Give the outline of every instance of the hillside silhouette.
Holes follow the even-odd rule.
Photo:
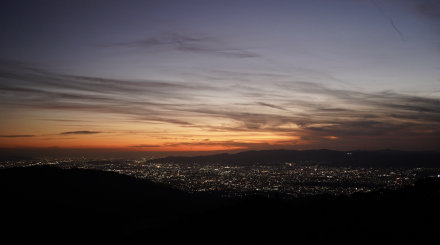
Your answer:
[[[43,243],[80,244],[90,244],[115,242],[134,230],[168,222],[187,212],[196,213],[202,206],[195,203],[197,198],[187,193],[166,186],[116,173],[105,171],[77,169],[63,170],[55,167],[43,166],[16,168],[0,170],[0,187],[2,218],[0,219],[2,235],[0,239],[0,244],[33,244],[39,241]]]
[[[341,167],[345,166],[362,167],[440,167],[440,153],[436,152],[416,152],[388,150],[372,151],[336,151],[323,149],[321,150],[307,150],[303,151],[291,150],[273,150],[247,151],[234,154],[229,154],[225,153],[206,156],[182,157],[168,157],[157,159],[149,160],[148,163],[171,163],[186,164],[190,163],[205,164],[240,165],[256,165],[279,164],[288,162],[293,163],[305,162],[310,161],[310,164],[317,164],[331,166],[337,166]]]
[[[393,243],[413,241],[420,242],[435,238],[439,227],[440,182],[438,178],[429,178],[421,179],[413,186],[407,186],[395,191],[383,190],[366,193],[356,193],[350,197],[325,195],[284,200],[277,193],[273,199],[259,196],[248,196],[239,200],[231,200],[196,196],[158,184],[112,172],[78,169],[64,170],[53,167],[42,166],[0,170],[1,217],[0,222],[0,244],[181,244],[279,244],[283,243],[318,244],[325,242],[348,244],[380,241]]]
[[[438,207],[440,203],[440,180],[427,178],[417,182],[415,186],[410,186],[394,191],[381,190],[368,193],[358,193],[350,197],[325,195],[289,200],[280,199],[278,195],[271,199],[260,196],[250,196],[243,198],[240,203],[219,207],[157,229],[150,238],[166,244],[188,243],[195,244],[318,244],[326,243],[333,244],[376,244],[379,240],[381,244],[416,243],[432,241],[436,239],[436,235],[440,226],[437,218],[440,213]],[[146,231],[140,231],[132,237],[133,244],[141,244],[140,240],[144,235]],[[172,232],[173,236],[167,236],[168,232]]]

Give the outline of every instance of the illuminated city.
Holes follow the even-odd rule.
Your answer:
[[[111,171],[172,186],[174,188],[190,193],[204,192],[213,193],[225,197],[241,197],[245,195],[260,195],[269,197],[276,192],[282,194],[283,198],[289,199],[295,197],[307,196],[323,194],[340,195],[350,195],[357,192],[369,192],[374,190],[385,189],[394,190],[406,185],[412,185],[419,177],[438,177],[440,173],[440,168],[430,168],[426,167],[412,168],[397,167],[393,168],[369,168],[335,167],[326,166],[325,163],[311,161],[293,162],[288,162],[281,164],[275,164],[244,166],[231,166],[215,164],[203,164],[147,163],[148,160],[154,160],[154,156],[136,159],[108,158],[101,159],[97,158],[90,159],[84,158],[67,158],[53,159],[43,158],[36,160],[3,162],[2,168],[7,168],[20,166],[51,165],[65,169],[78,168]]]

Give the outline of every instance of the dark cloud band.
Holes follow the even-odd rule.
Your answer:
[[[64,132],[59,134],[62,135],[84,135],[97,134],[102,133],[104,132],[94,131],[72,131],[70,132]]]

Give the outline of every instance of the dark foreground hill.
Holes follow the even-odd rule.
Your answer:
[[[1,210],[0,225],[0,244],[34,244],[39,241],[45,244],[49,243],[70,244],[91,244],[116,242],[137,229],[154,226],[171,221],[186,213],[196,213],[198,208],[202,210],[208,204],[200,202],[190,194],[176,190],[170,187],[112,172],[78,169],[64,170],[54,167],[43,166],[39,167],[16,168],[0,170],[0,206]]]
[[[422,244],[436,240],[439,228],[440,183],[439,179],[422,179],[415,186],[411,186],[395,191],[388,191],[384,190],[368,193],[357,193],[351,197],[343,196],[336,197],[328,195],[324,195],[307,198],[298,198],[290,201],[278,199],[270,199],[259,196],[252,196],[244,198],[241,202],[233,205],[223,206],[156,229],[148,238],[154,241],[159,241],[163,244],[176,244],[180,243],[201,244],[412,244]],[[141,239],[149,231],[143,230],[130,237],[134,244],[142,244]]]
[[[436,237],[439,227],[440,207],[440,179],[422,179],[415,185],[395,191],[384,190],[368,193],[357,193],[351,197],[323,195],[309,198],[299,198],[289,201],[278,198],[270,199],[257,196],[250,196],[231,204],[219,199],[210,201],[157,184],[114,173],[80,169],[64,170],[51,167],[31,167],[0,170],[1,215],[0,220],[0,244],[200,244],[315,244],[328,243],[349,244],[381,241],[396,244],[402,242],[423,242]]]
[[[336,151],[323,149],[321,150],[307,150],[303,151],[291,150],[273,150],[247,151],[234,154],[228,154],[226,153],[206,156],[184,157],[167,157],[159,159],[149,160],[150,163],[171,163],[186,164],[190,163],[207,164],[237,165],[276,164],[280,164],[288,162],[293,163],[298,163],[312,161],[310,164],[317,164],[318,161],[320,165],[335,166],[370,167],[440,167],[440,152],[416,152],[388,150],[372,151]]]

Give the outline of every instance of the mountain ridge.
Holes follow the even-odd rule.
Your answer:
[[[233,154],[224,153],[206,156],[180,157],[176,157],[172,156],[163,158],[149,160],[148,163],[170,163],[187,164],[191,163],[204,164],[242,165],[297,163],[303,163],[307,161],[319,162],[320,165],[336,166],[373,167],[440,167],[440,153],[427,151],[422,152],[400,151],[385,149],[387,150],[369,151],[358,150],[352,151],[337,151],[325,149],[300,151],[296,150],[288,150],[281,149],[277,150],[246,151]]]

